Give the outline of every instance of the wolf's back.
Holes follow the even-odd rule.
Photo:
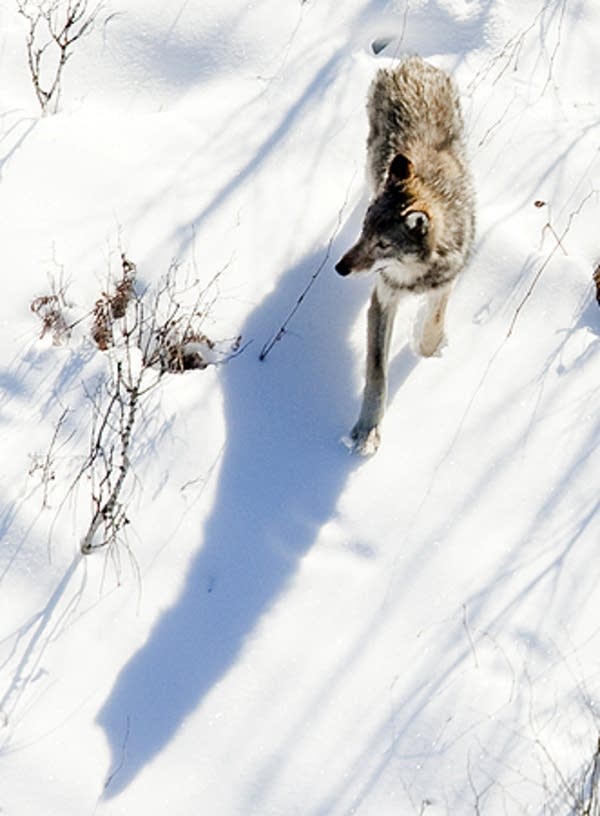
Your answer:
[[[409,156],[425,152],[447,150],[462,153],[462,138],[463,124],[457,89],[448,75],[416,56],[406,57],[395,69],[380,69],[373,80],[369,93],[367,106],[369,119],[368,157],[371,182],[376,190],[383,181],[390,163],[396,153],[403,153]]]

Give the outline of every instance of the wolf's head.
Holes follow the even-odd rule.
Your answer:
[[[430,254],[431,236],[431,215],[416,204],[411,188],[413,169],[410,160],[402,154],[397,154],[390,165],[384,187],[368,208],[364,219],[361,236],[358,241],[337,263],[336,270],[342,276],[358,273],[393,268],[409,261],[425,261]]]

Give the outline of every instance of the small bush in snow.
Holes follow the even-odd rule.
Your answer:
[[[35,92],[43,115],[57,111],[61,93],[61,86],[64,67],[72,54],[74,44],[90,32],[103,6],[102,2],[92,5],[86,0],[16,0],[18,12],[27,22],[26,46],[29,70]]]
[[[120,279],[101,294],[88,314],[71,324],[67,322],[57,294],[36,298],[31,307],[42,321],[42,335],[58,327],[61,338],[68,337],[75,326],[84,326],[83,342],[103,355],[106,371],[93,390],[82,384],[93,407],[88,452],[72,483],[73,488],[82,484],[90,485],[91,518],[81,540],[81,551],[85,553],[116,544],[129,521],[125,494],[131,471],[131,457],[138,417],[166,374],[181,374],[191,370],[201,370],[226,361],[239,351],[241,337],[220,347],[207,336],[203,329],[210,303],[206,303],[207,290],[200,291],[189,304],[185,302],[196,287],[179,288],[176,263],[172,265],[156,287],[142,287],[137,278],[137,266],[122,254]]]

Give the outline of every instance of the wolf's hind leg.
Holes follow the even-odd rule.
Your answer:
[[[372,295],[368,315],[367,359],[366,372],[366,380],[361,411],[358,419],[351,432],[352,450],[366,456],[375,453],[380,443],[380,433],[379,426],[384,414],[387,400],[387,378],[388,358],[394,320],[398,302],[397,297],[391,298],[383,305],[379,299],[376,287]]]
[[[421,356],[428,357],[435,355],[441,350],[445,340],[445,318],[447,305],[451,289],[450,285],[445,287],[433,290],[427,293],[424,311],[420,319],[420,325],[417,329],[416,336],[416,343],[418,352]]]

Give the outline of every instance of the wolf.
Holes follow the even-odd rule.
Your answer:
[[[368,313],[366,381],[360,415],[351,432],[351,448],[358,453],[370,456],[380,445],[380,426],[386,405],[388,357],[395,315],[400,299],[409,294],[425,295],[425,304],[417,344],[418,353],[427,357],[437,354],[445,340],[444,328],[446,308],[453,282],[471,256],[475,232],[475,202],[474,187],[466,156],[463,121],[457,87],[447,74],[416,56],[408,56],[392,69],[380,68],[371,85],[367,102],[369,129],[367,144],[367,175],[371,196],[358,242],[344,254],[334,269],[343,276],[367,272],[377,273]]]

